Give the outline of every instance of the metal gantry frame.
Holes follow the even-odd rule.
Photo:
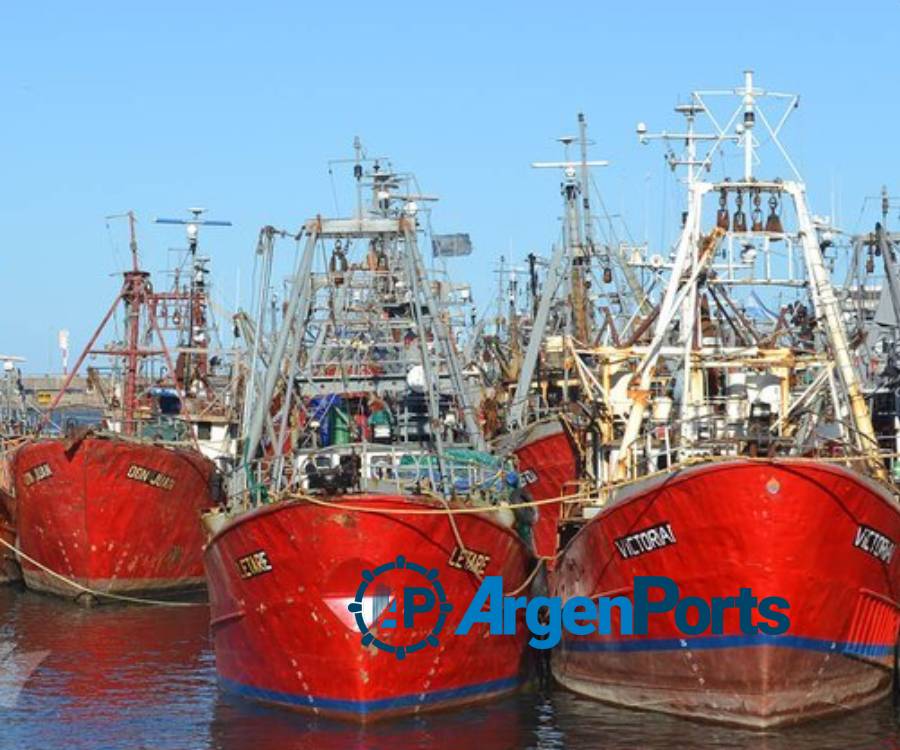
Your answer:
[[[576,337],[584,345],[590,344],[594,331],[592,319],[593,304],[587,291],[585,275],[590,270],[590,261],[596,253],[592,215],[590,205],[590,168],[608,166],[608,160],[587,160],[587,124],[583,113],[578,113],[579,137],[565,136],[558,139],[564,146],[564,157],[563,161],[535,162],[530,166],[539,169],[560,169],[564,172],[561,190],[563,198],[563,240],[554,247],[550,261],[514,392],[507,413],[507,428],[511,430],[523,427],[527,421],[529,397],[553,307],[562,300],[561,292],[568,297],[565,335]],[[577,141],[579,146],[580,160],[569,159],[569,147]],[[631,271],[623,263],[622,270],[631,289],[636,282],[630,275]],[[611,271],[609,254],[604,250],[601,260],[604,268]]]
[[[129,245],[132,264],[131,269],[124,272],[122,287],[62,384],[60,389],[47,409],[39,427],[46,425],[52,412],[59,404],[88,356],[96,353],[125,360],[124,392],[122,399],[122,420],[121,431],[126,435],[134,435],[136,431],[135,409],[137,397],[138,370],[143,359],[162,356],[179,398],[184,400],[187,394],[178,386],[174,365],[156,314],[156,301],[164,296],[171,299],[172,295],[157,294],[153,291],[149,273],[140,269],[136,228],[136,216],[132,210],[123,214],[106,218],[127,218],[129,227]],[[95,349],[95,345],[121,303],[126,313],[126,340],[123,346]],[[158,349],[142,346],[140,341],[141,313],[146,314],[150,334],[158,343]],[[192,440],[196,443],[196,437],[191,433]]]
[[[752,71],[744,71],[744,86],[728,91],[695,92],[689,109],[688,133],[650,135],[642,122],[637,128],[640,141],[684,139],[687,153],[683,158],[670,156],[671,166],[687,166],[688,206],[666,289],[661,302],[650,346],[637,368],[633,400],[622,439],[610,458],[613,479],[626,477],[629,467],[631,450],[637,444],[650,396],[651,379],[663,344],[671,335],[676,313],[679,317],[679,341],[684,350],[683,363],[682,426],[688,422],[688,408],[701,394],[696,392],[694,357],[695,338],[698,333],[698,283],[725,232],[719,227],[704,239],[701,233],[703,198],[709,194],[754,189],[791,196],[797,223],[796,235],[800,244],[808,288],[815,314],[834,362],[826,371],[840,422],[841,410],[850,418],[853,430],[845,438],[867,457],[870,469],[877,477],[885,474],[878,456],[877,443],[857,370],[853,363],[840,307],[823,260],[818,231],[808,209],[805,186],[778,136],[799,98],[793,95],[769,92],[754,87]],[[760,181],[754,175],[757,142],[752,135],[758,116],[797,180]],[[740,144],[744,155],[744,173],[741,181],[708,182],[698,179],[698,171],[709,171],[715,151],[727,140]],[[721,126],[706,105],[705,98],[721,94],[740,97],[740,102],[725,125]],[[757,102],[764,95],[787,101],[788,106],[776,125],[772,126]],[[699,134],[692,128],[697,113],[705,113],[714,125],[714,134]],[[703,158],[698,155],[697,142],[712,143]],[[682,439],[689,450],[689,436],[683,432]],[[838,389],[832,373],[836,373],[842,388]]]
[[[308,221],[295,239],[306,238],[291,277],[285,310],[276,335],[267,347],[259,333],[253,337],[253,353],[246,387],[245,416],[247,434],[243,449],[243,458],[248,470],[258,451],[264,434],[268,429],[273,447],[272,485],[277,491],[282,485],[289,414],[298,382],[314,383],[313,367],[323,365],[322,355],[329,349],[334,320],[327,319],[317,328],[309,329],[312,313],[316,310],[317,276],[313,271],[318,247],[324,242],[338,243],[373,242],[396,249],[410,288],[406,291],[417,331],[431,430],[439,470],[444,477],[444,446],[439,422],[442,363],[462,413],[466,434],[471,445],[478,449],[484,449],[484,439],[467,389],[448,321],[444,320],[440,303],[435,297],[418,246],[415,202],[407,200],[399,216],[361,212],[352,219],[328,219],[317,217]],[[269,289],[275,238],[287,234],[267,227],[261,233],[259,245],[262,269],[256,312],[258,321],[263,319],[270,297]],[[340,285],[331,285],[333,309],[326,311],[330,317],[340,316],[353,301],[352,289],[346,289],[359,269],[347,268],[341,275]],[[285,396],[280,408],[280,419],[273,425],[270,408],[280,380],[285,384]],[[333,363],[345,378],[347,362],[341,358]]]

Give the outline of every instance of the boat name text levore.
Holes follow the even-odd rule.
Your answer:
[[[868,526],[864,525],[860,525],[857,530],[854,542],[854,546],[860,549],[878,559],[886,563],[890,563],[892,559],[896,546],[895,542],[883,534]]]
[[[488,554],[469,549],[462,549],[457,545],[451,553],[448,563],[449,566],[462,570],[467,570],[478,576],[483,576],[491,558]]]
[[[176,483],[174,478],[161,472],[137,465],[132,463],[127,472],[127,478],[168,491],[172,490]]]
[[[266,551],[260,550],[240,558],[236,562],[242,579],[247,579],[261,575],[272,571],[273,567],[268,559]]]
[[[670,523],[664,522],[653,526],[613,540],[620,555],[625,559],[636,557],[676,543],[677,539]]]
[[[33,467],[25,472],[23,475],[23,482],[26,487],[50,477],[54,474],[53,473],[49,463],[43,463]]]

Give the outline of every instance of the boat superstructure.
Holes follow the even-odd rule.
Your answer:
[[[845,284],[844,311],[855,324],[854,334],[859,341],[856,351],[856,360],[871,413],[875,432],[881,451],[887,455],[886,461],[894,482],[900,475],[900,393],[898,389],[900,333],[900,278],[898,274],[897,247],[900,236],[888,228],[892,200],[886,187],[882,187],[878,200],[882,215],[871,231],[851,237],[852,259]]]
[[[236,456],[240,404],[238,400],[240,390],[241,364],[237,348],[224,348],[213,316],[210,277],[210,257],[199,252],[200,231],[204,227],[231,227],[231,221],[205,218],[206,209],[195,207],[188,210],[189,216],[185,218],[156,218],[156,224],[184,226],[188,245],[172,275],[171,290],[157,295],[164,312],[165,322],[176,338],[174,376],[175,395],[183,394],[178,419],[190,429],[192,440],[203,454],[224,468],[231,468]]]

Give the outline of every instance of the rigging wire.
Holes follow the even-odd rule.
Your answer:
[[[336,215],[340,215],[339,201],[335,183],[333,170],[331,166],[329,165],[328,171],[332,194],[334,202]]]
[[[126,265],[122,257],[120,247],[117,241],[113,237],[110,224],[109,219],[105,219],[105,227],[108,241],[113,255],[113,259],[119,273],[124,272]]]

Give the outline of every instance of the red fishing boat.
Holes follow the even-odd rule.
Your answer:
[[[465,636],[452,635],[484,575],[501,575],[509,591],[523,587],[530,567],[527,551],[517,534],[486,513],[458,515],[452,523],[437,500],[413,496],[352,494],[327,498],[328,506],[297,500],[266,505],[229,521],[209,542],[205,560],[210,583],[211,622],[220,683],[225,690],[257,701],[358,721],[446,708],[482,701],[516,690],[523,678],[522,665],[525,637],[488,637],[488,625],[478,624]],[[365,573],[400,556],[435,572],[452,607],[434,644],[401,658],[364,644],[352,607]],[[421,586],[425,579],[408,568],[388,579],[383,593],[363,599],[363,609],[370,631],[395,646],[425,642],[430,636],[440,612],[416,617],[414,628],[404,630],[400,638],[387,626],[396,594],[406,585]],[[430,510],[435,515],[405,515],[404,511]],[[461,554],[458,539],[463,539],[467,553]]]
[[[511,509],[496,507],[520,493],[514,467],[486,453],[448,321],[462,317],[452,309],[453,286],[429,279],[417,247],[416,200],[395,191],[412,185],[375,162],[365,174],[359,146],[354,176],[372,187],[373,202],[348,219],[313,218],[301,231],[307,242],[296,267],[282,322],[265,356],[252,351],[246,395],[244,457],[227,510],[204,517],[212,532],[205,556],[217,667],[223,688],[253,700],[359,721],[440,709],[486,700],[515,689],[521,682],[526,637],[495,638],[480,624],[464,637],[452,633],[484,576],[501,574],[509,592],[523,591],[530,581],[528,535]],[[260,278],[255,331],[266,327],[271,280]],[[259,245],[265,265],[271,269],[275,239],[289,234],[265,228]],[[407,608],[405,592],[416,587],[432,600],[426,612]]]
[[[194,450],[165,447],[113,435],[87,434],[72,440],[42,440],[23,446],[14,459],[21,566],[25,583],[29,588],[74,598],[83,593],[67,581],[105,593],[181,591],[204,586],[202,551],[204,536],[199,517],[212,503],[215,466]]]
[[[139,269],[134,214],[128,213],[131,235],[132,269],[125,272],[123,286],[48,410],[47,423],[88,354],[105,356],[124,363],[121,383],[114,374],[105,381],[93,367],[88,378],[108,403],[104,424],[26,443],[13,456],[13,477],[16,499],[16,522],[25,584],[31,588],[73,598],[88,595],[78,585],[102,593],[131,592],[158,593],[202,587],[202,528],[198,517],[217,500],[215,465],[198,452],[189,430],[178,418],[183,390],[169,388],[158,364],[161,359],[168,373],[175,373],[162,330],[165,305],[193,305],[191,294],[154,293],[148,273]],[[96,342],[121,303],[126,313],[126,341],[97,348]]]
[[[667,575],[679,584],[681,597],[737,596],[746,587],[759,597],[776,594],[789,602],[790,630],[783,636],[743,633],[736,609],[726,615],[721,632],[687,636],[676,629],[672,613],[651,617],[647,636],[567,636],[553,656],[553,672],[563,686],[601,700],[706,719],[763,727],[852,709],[889,694],[895,667],[900,571],[893,540],[900,539],[900,513],[895,499],[880,485],[850,469],[813,462],[776,460],[758,462],[734,461],[696,466],[640,482],[618,493],[612,503],[584,525],[562,553],[560,564],[551,577],[551,589],[563,598],[631,595],[635,576]]]
[[[794,179],[763,180],[754,175],[763,134],[771,145],[770,156],[786,155],[778,135],[797,98],[756,89],[749,71],[742,86],[727,92],[698,92],[676,110],[687,118],[687,156],[673,163],[688,166],[688,200],[669,276],[646,329],[614,346],[573,346],[572,355],[587,394],[594,384],[612,384],[627,372],[628,402],[616,401],[608,389],[595,388],[591,453],[595,493],[563,519],[566,543],[549,578],[550,592],[563,598],[631,595],[635,576],[669,576],[681,595],[708,602],[748,591],[759,600],[769,596],[785,599],[788,629],[776,635],[758,629],[759,612],[748,623],[733,609],[726,609],[721,629],[690,614],[691,632],[677,629],[670,612],[651,616],[648,635],[622,635],[614,621],[611,635],[567,636],[551,661],[555,679],[581,694],[631,707],[763,728],[857,708],[888,695],[895,675],[900,605],[900,570],[894,548],[900,536],[900,505],[889,481],[857,372],[843,314],[823,261],[833,240],[828,230],[812,220],[803,183],[788,160]],[[740,97],[730,122],[740,121],[744,172],[740,179],[706,183],[697,165],[707,164],[728,136],[695,133],[696,121],[718,95]],[[704,196],[718,198],[714,228],[702,232]],[[704,156],[698,147],[710,139],[718,144]],[[770,213],[764,224],[761,208],[765,193]],[[781,216],[791,217],[793,226],[785,229]]]

